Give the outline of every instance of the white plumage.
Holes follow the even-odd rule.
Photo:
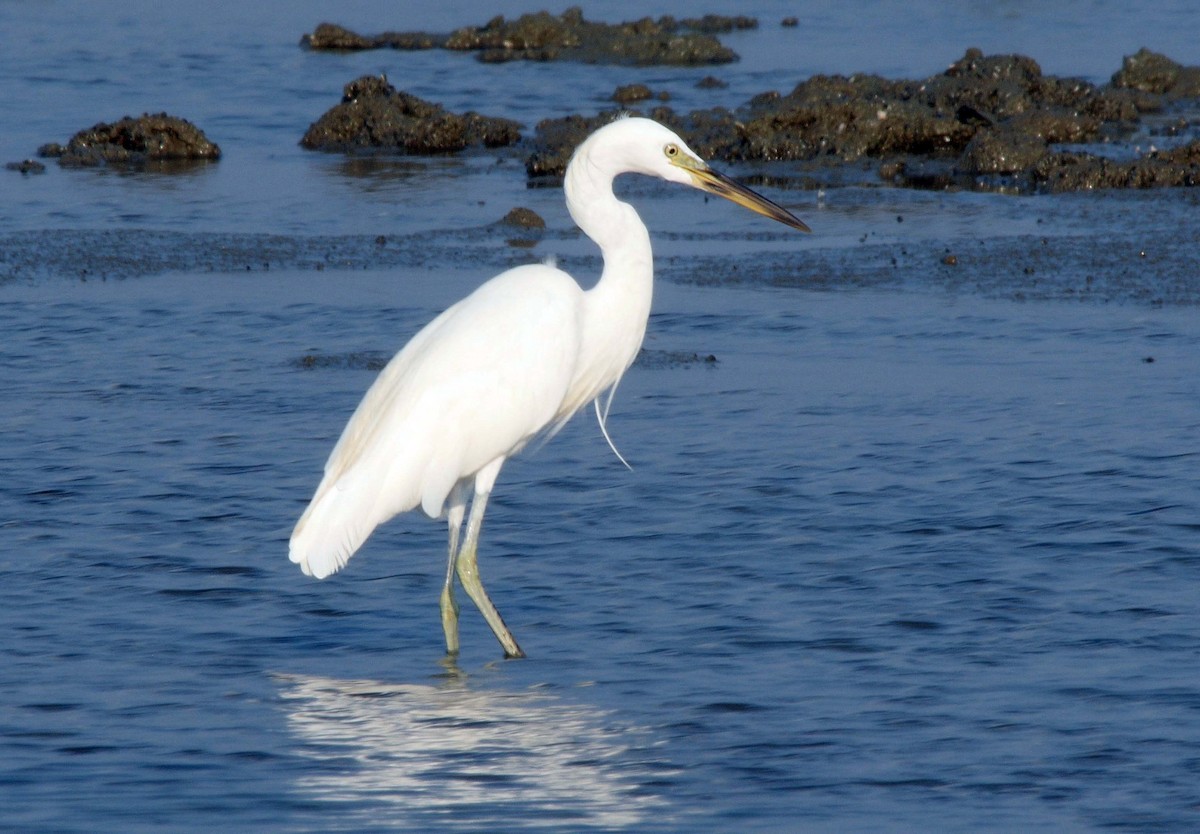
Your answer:
[[[648,174],[711,191],[801,230],[808,228],[787,211],[710,169],[672,131],[650,120],[628,117],[600,129],[579,146],[568,167],[564,184],[568,208],[579,227],[601,247],[605,266],[599,282],[586,292],[566,272],[545,264],[522,266],[500,274],[429,322],[388,364],[365,395],[327,461],[324,476],[291,536],[290,557],[305,573],[321,579],[342,568],[378,525],[419,505],[429,517],[449,516],[450,550],[441,607],[448,652],[457,653],[457,607],[452,590],[456,573],[510,657],[524,655],[484,591],[477,569],[476,546],[486,502],[503,462],[540,434],[553,433],[579,409],[616,385],[640,349],[650,310],[653,268],[649,235],[635,211],[612,194],[613,177],[626,172]],[[461,550],[457,545],[466,504],[472,493],[471,516]]]

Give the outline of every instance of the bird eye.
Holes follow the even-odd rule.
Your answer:
[[[673,158],[679,155],[679,147],[673,143],[665,145],[664,152],[668,158]]]

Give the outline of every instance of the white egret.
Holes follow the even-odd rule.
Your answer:
[[[577,148],[566,170],[564,188],[568,210],[580,229],[601,248],[604,265],[599,282],[586,292],[565,271],[543,264],[520,266],[496,276],[430,322],[390,361],[361,401],[328,459],[321,482],[290,537],[290,557],[307,574],[321,579],[342,568],[378,525],[419,505],[430,518],[448,517],[449,557],[439,605],[448,653],[458,653],[458,609],[453,587],[455,576],[482,613],[509,658],[525,656],[482,586],[477,564],[477,545],[487,501],[504,462],[535,438],[553,436],[582,406],[594,401],[602,430],[608,438],[600,399],[607,391],[608,399],[641,347],[651,307],[653,265],[648,231],[633,208],[613,195],[613,179],[624,172],[650,175],[713,193],[803,232],[809,228],[788,211],[709,167],[674,132],[651,120],[629,116],[598,129]],[[469,498],[471,503],[465,538],[459,546],[460,532]]]

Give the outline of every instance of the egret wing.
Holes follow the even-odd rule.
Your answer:
[[[538,265],[513,269],[490,281],[431,322],[394,357],[361,401],[329,458],[321,484],[292,535],[291,558],[314,575],[324,576],[340,568],[379,523],[420,504],[429,515],[439,515],[452,487],[492,461],[512,455],[554,419],[569,388],[578,353],[581,290],[567,274],[550,267]]]

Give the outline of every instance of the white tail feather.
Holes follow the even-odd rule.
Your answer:
[[[378,522],[370,518],[361,511],[361,504],[353,500],[348,491],[335,485],[315,499],[295,526],[289,545],[289,559],[299,565],[305,574],[322,579],[343,568],[352,556],[372,533]]]

